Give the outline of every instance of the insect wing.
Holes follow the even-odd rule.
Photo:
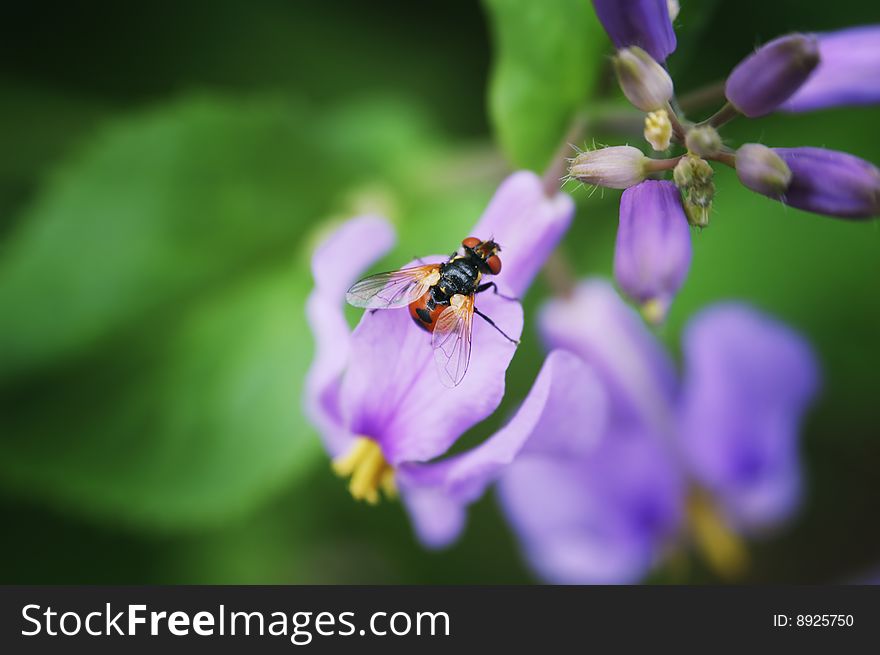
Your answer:
[[[432,343],[435,362],[442,382],[446,387],[455,387],[461,382],[468,368],[471,352],[472,331],[474,311],[474,295],[468,296],[454,296],[452,304],[439,315],[433,332]],[[455,299],[463,299],[457,303]]]
[[[346,294],[346,301],[353,306],[370,309],[387,309],[404,307],[423,296],[431,286],[439,281],[439,269],[436,264],[432,264],[376,274],[360,280],[350,287]]]

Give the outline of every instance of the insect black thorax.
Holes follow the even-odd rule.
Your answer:
[[[451,297],[457,294],[468,295],[473,294],[480,277],[479,266],[474,257],[463,256],[465,257],[454,258],[440,267],[440,280],[432,290],[432,297],[437,304],[446,304]]]

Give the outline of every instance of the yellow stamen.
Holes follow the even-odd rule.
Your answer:
[[[388,498],[395,498],[397,492],[394,477],[394,469],[385,459],[378,443],[371,439],[364,437],[359,437],[347,453],[336,458],[332,462],[332,467],[335,473],[341,477],[350,477],[349,491],[356,500],[365,500],[371,504],[378,504],[380,488]]]
[[[641,312],[645,320],[650,324],[655,326],[661,324],[665,320],[668,310],[668,303],[657,298],[653,298],[643,303],[641,307]]]
[[[645,117],[644,137],[651,145],[655,151],[663,151],[669,148],[672,134],[672,125],[668,113],[664,108],[650,113]]]
[[[707,494],[699,490],[692,493],[688,500],[687,512],[689,525],[697,548],[711,568],[723,578],[730,580],[740,577],[748,566],[748,555],[744,542],[731,528]]]

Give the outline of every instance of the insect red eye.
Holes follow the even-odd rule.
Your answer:
[[[486,262],[488,267],[493,275],[497,275],[501,272],[502,264],[500,259],[497,255],[493,255],[486,260]]]
[[[481,242],[481,240],[475,237],[468,237],[462,241],[462,245],[468,248],[472,249],[477,247]]]

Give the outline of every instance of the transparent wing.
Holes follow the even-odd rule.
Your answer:
[[[461,382],[467,370],[471,353],[471,344],[474,309],[474,296],[453,296],[451,305],[440,314],[433,332],[432,343],[435,363],[442,382],[446,387],[455,387]]]
[[[346,301],[353,306],[371,309],[385,309],[405,307],[425,294],[431,286],[439,281],[439,265],[431,264],[372,275],[357,282],[349,288],[346,294]]]

